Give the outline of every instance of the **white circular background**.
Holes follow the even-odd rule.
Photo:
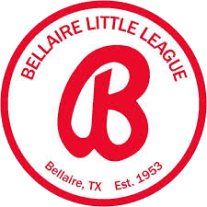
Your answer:
[[[173,38],[164,30],[148,19],[133,13],[121,10],[120,9],[92,9],[73,13],[58,20],[47,27],[35,37],[22,54],[17,64],[12,77],[9,93],[9,116],[13,133],[18,146],[26,159],[35,170],[47,180],[61,189],[79,196],[91,198],[117,198],[137,193],[155,184],[168,174],[177,164],[185,153],[192,139],[196,127],[199,108],[199,100],[196,80],[191,66],[183,51]],[[101,157],[95,150],[88,156],[84,158],[76,158],[67,151],[60,139],[57,126],[57,118],[61,97],[66,84],[75,69],[84,58],[94,50],[109,45],[124,45],[132,47],[142,53],[148,62],[150,70],[150,81],[147,90],[137,101],[142,108],[147,118],[149,129],[147,139],[142,149],[134,155],[122,161],[112,162]],[[73,117],[72,127],[77,134],[82,137],[89,135],[91,125],[94,79],[95,75],[111,68],[113,69],[109,92],[112,93],[123,89],[127,84],[129,77],[127,69],[118,63],[111,63],[103,66],[90,78],[80,94]],[[32,52],[37,52],[37,44],[46,45],[46,35],[53,35],[56,29],[77,19],[79,19],[83,33],[70,37],[58,45],[54,45],[54,48],[43,61],[36,73],[34,80],[29,80],[21,76],[21,72],[28,58]],[[147,33],[151,35],[155,32],[161,36],[163,41],[167,41],[170,49],[175,49],[177,56],[182,61],[188,77],[175,82],[173,76],[166,63],[159,54],[159,50],[155,50],[138,37],[146,26],[150,29]],[[139,22],[137,29],[137,35],[132,35],[116,30],[106,29],[87,31],[85,20],[86,16],[92,19],[100,15],[125,17],[126,23],[132,20]],[[117,144],[124,143],[129,135],[130,127],[126,119],[119,112],[109,111],[108,122],[108,130],[112,141]],[[46,170],[45,166],[49,161],[53,162],[58,169],[62,169],[74,177],[83,181],[85,189],[80,189],[63,182]],[[151,166],[156,162],[160,162],[164,166],[162,170],[145,182],[138,184],[137,175]],[[114,182],[119,180],[124,181],[128,178],[136,186],[116,192]],[[103,183],[102,192],[90,191],[88,185],[89,180]]]

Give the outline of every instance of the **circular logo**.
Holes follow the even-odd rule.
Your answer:
[[[37,182],[50,191],[66,199],[79,203],[100,206],[126,204],[147,197],[162,188],[178,175],[188,162],[197,147],[203,128],[205,117],[206,103],[205,86],[199,66],[191,50],[182,37],[167,23],[157,16],[141,8],[129,4],[106,1],[80,4],[66,8],[50,16],[37,25],[23,40],[16,50],[8,66],[2,87],[2,114],[3,122],[8,141],[15,155],[22,166]]]

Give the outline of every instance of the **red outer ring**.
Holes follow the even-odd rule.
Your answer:
[[[186,165],[192,156],[199,142],[203,130],[206,112],[206,95],[204,82],[199,65],[192,51],[188,45],[175,29],[174,29],[166,22],[159,17],[144,9],[136,6],[124,3],[109,1],[97,1],[93,2],[82,3],[65,8],[55,13],[48,17],[40,23],[33,29],[29,33],[22,41],[16,50],[11,59],[7,68],[2,87],[1,102],[1,110],[4,129],[10,146],[17,159],[30,176],[34,179],[41,185],[48,190],[61,197],[78,203],[97,206],[110,206],[124,204],[142,199],[156,192],[165,186],[179,174]],[[189,147],[185,154],[175,168],[165,177],[160,181],[151,187],[136,194],[125,197],[114,199],[93,199],[77,196],[62,190],[51,184],[35,171],[25,158],[18,147],[12,132],[8,114],[8,97],[10,81],[17,62],[24,50],[27,46],[37,34],[50,24],[60,18],[69,14],[82,10],[90,9],[92,8],[115,8],[132,12],[144,16],[157,24],[168,32],[177,42],[183,50],[188,58],[194,71],[197,82],[199,95],[199,115],[196,129],[193,138]]]

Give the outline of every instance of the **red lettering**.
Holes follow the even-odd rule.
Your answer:
[[[131,30],[136,30],[136,29],[135,25],[139,25],[140,24],[134,21],[131,21],[128,29],[127,32],[133,35],[136,35],[134,34],[136,33]]]
[[[34,59],[32,62],[30,62],[31,58],[32,57],[29,57],[26,63],[27,65],[37,70],[40,64],[40,63],[39,61],[36,65],[34,64],[36,63]]]
[[[79,20],[73,21],[73,22],[71,22],[72,28],[73,28],[75,34],[82,33],[83,31],[80,29],[80,25],[78,23],[79,23]],[[77,25],[78,24],[78,25]]]
[[[155,32],[147,42],[148,44],[154,48],[156,47],[153,43],[153,42],[156,43],[157,41],[158,40],[156,38],[160,39],[161,37],[157,34]]]
[[[162,55],[167,45],[167,42],[162,42],[164,43],[159,44],[153,48],[156,48],[154,49],[158,48],[160,51],[160,55]]]
[[[143,41],[147,41],[147,40],[144,36],[146,33],[148,29],[147,26],[142,33],[140,37],[140,39],[145,40]]]
[[[121,18],[119,28],[120,31],[126,32],[126,29],[123,28],[123,22],[124,20],[125,19]]]
[[[173,74],[174,80],[177,81],[177,75],[181,80],[183,78],[182,73],[186,79],[187,78],[187,74],[186,74],[185,70],[183,70],[178,72],[177,72]]]
[[[112,28],[114,31],[115,28],[117,18],[118,20],[119,18],[120,17],[113,16],[110,17],[113,19],[112,24]]]
[[[41,62],[43,61],[46,56],[45,54],[41,57],[40,57],[34,53],[32,53],[32,57],[33,56]]]
[[[57,168],[53,168],[51,172],[53,175],[56,175],[58,171],[58,169]]]
[[[60,42],[53,37],[49,35],[48,34],[47,39],[49,44],[52,49],[53,47],[54,44],[59,44]]]
[[[21,76],[25,77],[31,80],[33,80],[33,79],[35,75],[35,71],[27,69],[28,68],[24,68],[22,71]]]
[[[115,184],[115,189],[117,190],[121,190],[122,189],[120,183],[120,181],[116,181]]]
[[[64,38],[65,39],[67,39],[66,33],[67,34],[71,35],[69,36],[73,36],[73,35],[70,30],[70,27],[67,25],[63,25],[65,26],[60,27],[60,31],[62,35]]]
[[[169,62],[173,59],[172,58],[176,56],[175,52],[172,50],[168,50],[163,54],[163,58],[167,63]],[[171,54],[173,55],[170,55]]]
[[[107,19],[110,17],[108,16],[101,16],[99,17],[103,19],[103,28],[106,29],[107,25]]]
[[[45,167],[48,171],[51,171],[54,166],[54,163],[50,161]]]
[[[90,23],[88,16],[86,19],[87,25],[87,29],[90,30],[95,30],[96,28],[97,27],[92,27],[91,28]]]

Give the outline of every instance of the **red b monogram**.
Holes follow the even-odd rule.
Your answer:
[[[138,51],[129,47],[125,46],[114,45],[101,48],[89,54],[79,65],[69,80],[64,90],[59,108],[58,123],[59,134],[64,145],[71,154],[77,157],[85,157],[94,149],[105,158],[111,161],[119,161],[128,158],[140,150],[146,140],[148,132],[148,124],[144,113],[136,101],[145,91],[149,83],[149,68],[146,60]],[[103,65],[112,62],[117,62],[125,66],[128,70],[130,75],[130,79],[128,84],[122,91],[109,95],[108,92],[111,74],[111,69],[96,76],[95,81],[92,123],[91,132],[87,138],[81,139],[75,134],[72,128],[71,123],[73,113],[76,102],[81,91],[87,81],[93,73]],[[110,140],[107,131],[107,116],[109,108],[111,110],[115,110],[123,114],[128,120],[131,126],[131,134],[128,140],[123,145],[115,145]]]

